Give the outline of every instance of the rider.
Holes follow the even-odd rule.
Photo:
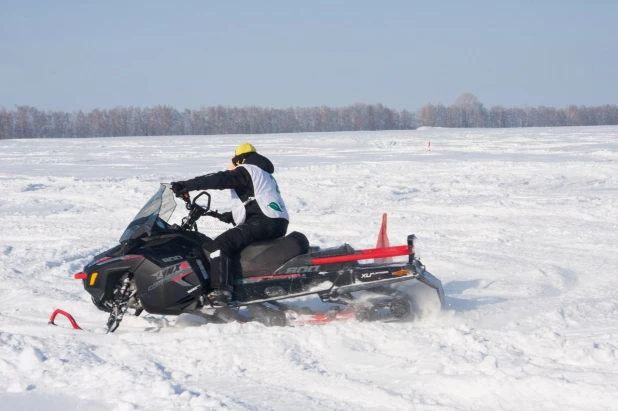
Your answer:
[[[243,143],[236,148],[229,170],[204,175],[185,181],[173,182],[171,187],[175,194],[179,196],[192,190],[231,189],[233,198],[238,198],[242,203],[230,212],[223,213],[219,219],[226,223],[233,223],[235,227],[220,234],[215,240],[203,243],[203,248],[211,254],[211,286],[212,290],[208,296],[209,301],[215,305],[226,305],[231,301],[232,281],[230,258],[247,246],[255,242],[283,237],[286,233],[289,221],[289,217],[277,184],[273,176],[274,167],[270,160],[256,152],[255,147],[249,143]]]

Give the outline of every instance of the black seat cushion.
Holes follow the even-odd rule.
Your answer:
[[[292,232],[286,236],[278,239],[258,242],[254,243],[242,250],[239,265],[237,261],[237,271],[239,277],[246,278],[272,274],[287,261],[301,254],[307,253],[309,246],[309,242],[304,234],[297,232]]]

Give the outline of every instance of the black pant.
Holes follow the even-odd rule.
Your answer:
[[[256,242],[283,237],[286,233],[288,225],[288,221],[284,219],[280,218],[273,219],[265,217],[251,217],[244,223],[224,232],[211,242],[204,245],[204,249],[211,253],[220,250],[221,255],[212,259],[211,264],[211,288],[216,289],[230,289],[232,279],[231,266],[229,259],[234,257],[247,246]]]

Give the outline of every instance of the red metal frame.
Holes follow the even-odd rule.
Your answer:
[[[392,247],[358,250],[353,254],[339,256],[329,257],[315,258],[311,260],[312,265],[335,263],[381,258],[399,256],[403,256],[411,254],[414,251],[404,244],[403,246],[396,246]]]
[[[246,279],[251,280],[260,280],[273,279],[277,279],[292,278],[301,276],[301,274],[299,273],[293,273],[289,274],[271,275],[270,275],[251,277],[246,278]]]

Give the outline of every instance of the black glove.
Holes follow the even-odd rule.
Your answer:
[[[220,215],[219,220],[225,223],[230,224],[234,224],[234,220],[233,217],[232,212],[225,212]]]
[[[171,185],[171,189],[177,197],[181,197],[181,196],[189,191],[190,191],[187,182],[181,181],[179,182],[172,182]]]

